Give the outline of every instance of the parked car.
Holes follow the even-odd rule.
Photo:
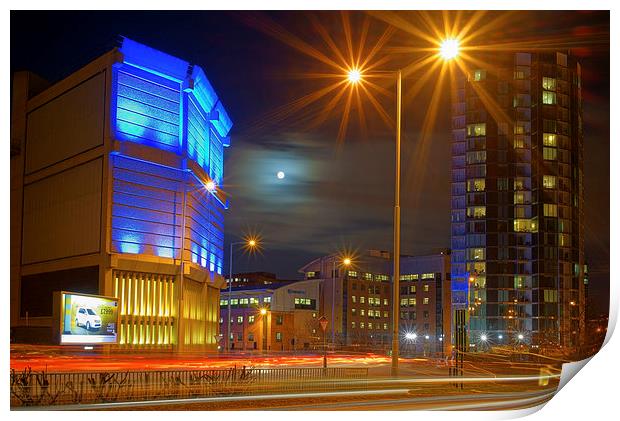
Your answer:
[[[101,318],[97,315],[93,309],[86,307],[78,307],[75,322],[76,326],[83,326],[88,330],[95,329],[99,329],[101,326]]]

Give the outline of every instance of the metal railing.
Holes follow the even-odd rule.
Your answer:
[[[42,406],[71,404],[151,400],[219,396],[250,395],[256,392],[264,393],[291,393],[315,391],[350,390],[358,390],[367,388],[368,368],[272,368],[234,367],[226,369],[146,371],[50,373],[33,371],[29,369],[19,372],[11,369],[10,383],[11,406]]]

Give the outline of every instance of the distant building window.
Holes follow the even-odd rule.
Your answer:
[[[365,323],[364,322],[360,322],[360,328],[363,329],[365,328]]]
[[[433,279],[435,278],[435,274],[433,273],[425,273],[421,275],[421,279]]]
[[[248,315],[248,324],[253,324],[255,321],[255,317],[254,315],[250,315],[249,317]]]
[[[386,330],[388,329],[388,324],[386,323],[383,324],[383,329]]]
[[[471,218],[484,218],[486,215],[486,206],[475,206],[471,207],[467,207],[467,216]]]
[[[547,91],[555,91],[556,89],[556,78],[544,77],[542,79],[542,88]]]
[[[365,303],[365,298],[364,296],[360,296],[360,303],[363,304]]]
[[[467,136],[473,137],[480,136],[485,136],[486,134],[486,123],[478,123],[476,124],[468,124],[467,127]]]
[[[372,274],[370,273],[364,273],[364,279],[367,280],[372,280]]]
[[[348,277],[355,278],[359,277],[358,276],[358,272],[356,271],[348,271],[347,273]]]
[[[429,304],[429,299],[430,298],[427,297],[423,298],[423,304]]]
[[[282,315],[278,315],[276,318],[276,325],[282,325],[283,323],[283,317]]]
[[[417,299],[415,298],[409,298],[408,301],[409,306],[415,306],[417,303]]]
[[[429,317],[429,311],[424,311],[423,313],[423,317],[426,319],[430,318]]]
[[[356,315],[356,308],[351,308],[351,313],[352,315]]]
[[[557,217],[557,205],[555,204],[544,204],[544,216],[547,217]]]
[[[486,79],[486,70],[480,69],[476,69],[478,70],[474,70],[473,75],[473,81],[481,81]]]
[[[243,332],[238,332],[237,337],[237,341],[243,341]]]
[[[557,149],[544,147],[543,150],[543,159],[546,160],[556,160],[557,158]]]
[[[555,92],[551,92],[543,91],[542,96],[542,100],[543,104],[552,105],[556,104],[556,94]]]
[[[268,296],[270,297],[263,297],[263,303],[271,303],[272,299],[272,297]]]
[[[311,279],[316,277],[316,272],[312,271],[308,271],[310,272],[306,272],[306,275],[307,279]]]
[[[280,332],[276,332],[276,342],[282,342],[282,333]]]
[[[356,328],[356,323],[357,322],[353,321],[351,323],[351,328]]]
[[[352,303],[356,303],[357,302],[356,297],[355,295],[352,295],[351,298]]]
[[[383,317],[386,318],[388,317],[388,312],[386,311],[383,312]]]
[[[383,305],[386,306],[388,305],[388,299],[384,299],[383,301]]]
[[[254,297],[251,297],[249,300],[249,304],[252,305],[258,305],[259,301],[258,298]]]
[[[220,306],[227,306],[228,304],[228,300],[224,299],[222,300],[220,300]]]
[[[416,285],[410,285],[409,289],[409,293],[414,294],[416,293]]]
[[[428,284],[424,284],[423,286],[423,290],[424,292],[428,292],[429,290],[429,286]]]
[[[474,191],[477,192],[485,191],[485,185],[486,183],[484,178],[479,178],[477,179],[473,179],[467,180],[467,191],[470,192]]]
[[[238,324],[242,324],[243,322],[243,316],[237,316],[237,322]]]
[[[360,309],[360,314],[361,316],[365,316],[365,311],[364,309]]]
[[[375,276],[375,280],[378,281],[387,281],[389,280],[389,276],[388,275],[378,274],[376,275]]]
[[[250,332],[249,334],[248,332],[248,341],[253,342],[254,340],[254,333]]]
[[[543,187],[546,189],[555,189],[556,187],[556,177],[552,175],[543,175]]]

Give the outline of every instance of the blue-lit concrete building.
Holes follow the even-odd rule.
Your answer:
[[[198,66],[125,38],[117,47],[50,87],[31,74],[23,71],[14,75],[11,141],[11,323],[15,338],[45,340],[52,337],[52,292],[62,290],[119,297],[121,313],[119,331],[121,347],[143,349],[217,349],[219,310],[219,290],[222,285],[224,212],[228,203],[222,189],[224,147],[230,146],[229,132],[233,123],[204,71]]]

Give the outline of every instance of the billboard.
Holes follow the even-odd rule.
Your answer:
[[[60,306],[60,344],[113,344],[118,342],[118,327],[119,310],[117,298],[92,295],[62,291],[59,296]]]

